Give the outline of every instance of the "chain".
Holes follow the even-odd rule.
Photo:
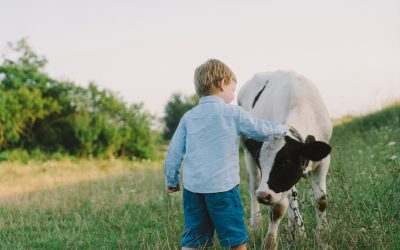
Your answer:
[[[293,190],[292,191],[292,199],[290,203],[290,206],[294,213],[294,218],[299,227],[303,227],[304,223],[298,208],[294,202],[298,201],[297,202],[297,204],[300,204],[299,200],[297,198],[297,192]]]

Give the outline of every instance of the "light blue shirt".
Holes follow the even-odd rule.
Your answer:
[[[238,106],[226,104],[223,99],[217,96],[207,96],[201,98],[198,105],[184,114],[171,140],[165,161],[164,166],[166,185],[173,188],[179,184],[179,171],[183,160],[183,187],[191,192],[200,193],[214,193],[228,191],[240,183],[239,167],[239,150],[240,136],[244,135],[259,141],[266,141],[281,136],[287,132],[287,127],[282,125],[263,120],[253,118],[250,113]]]

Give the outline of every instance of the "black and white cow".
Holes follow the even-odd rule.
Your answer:
[[[277,234],[280,221],[287,211],[289,219],[289,225],[292,231],[292,237],[296,234],[305,235],[304,226],[298,208],[295,185],[301,178],[313,174],[313,180],[311,193],[315,206],[318,232],[323,230],[327,224],[326,215],[327,199],[326,178],[330,162],[330,154],[331,148],[328,143],[332,133],[332,125],[330,117],[317,89],[308,79],[294,72],[282,71],[258,73],[241,88],[238,95],[238,103],[255,117],[272,121],[290,126],[290,131],[286,136],[267,142],[260,142],[247,138],[242,138],[245,150],[245,160],[249,175],[249,181],[251,201],[251,219],[250,223],[253,230],[259,226],[262,220],[259,202],[270,206],[270,221],[267,235],[264,242],[266,248],[277,248]]]

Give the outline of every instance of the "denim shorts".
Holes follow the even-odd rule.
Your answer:
[[[249,241],[244,220],[243,209],[240,197],[238,186],[226,192],[212,193],[194,193],[186,189],[183,190],[183,196],[184,218],[185,226],[181,242],[181,247],[198,248],[213,245],[213,240],[214,230],[216,231],[220,244],[224,247],[230,247],[240,245]]]

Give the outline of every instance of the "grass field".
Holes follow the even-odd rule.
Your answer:
[[[72,161],[67,159],[59,161],[19,163],[15,162],[4,162],[0,164],[0,249],[178,249],[183,225],[181,202],[181,192],[171,195],[165,193],[161,162],[137,162],[86,160]],[[396,105],[365,117],[355,119],[335,127],[331,143],[333,147],[331,168],[328,177],[328,216],[329,224],[327,238],[330,249],[400,249],[400,106]],[[315,235],[315,214],[308,195],[311,179],[302,180],[299,186],[300,205],[307,232],[307,238],[298,242],[294,247],[290,247],[285,236],[287,221],[286,217],[281,223],[279,249],[318,249],[318,244]],[[264,228],[250,235],[249,249],[259,249],[267,228],[266,208],[263,209],[265,220]],[[246,173],[242,162],[242,182],[240,186],[247,222],[250,215],[250,204],[247,190]],[[222,249],[218,245],[214,249]]]

